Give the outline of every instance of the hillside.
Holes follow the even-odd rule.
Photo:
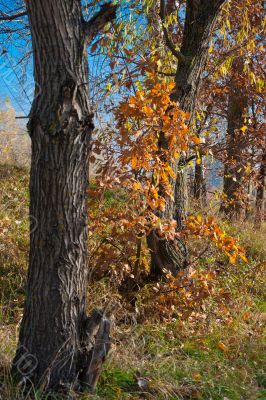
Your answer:
[[[117,302],[112,314],[113,322],[112,335],[113,341],[111,354],[104,366],[96,396],[73,395],[73,399],[162,399],[262,400],[266,398],[265,351],[266,294],[265,289],[265,227],[260,231],[255,231],[253,227],[246,224],[241,226],[241,230],[236,226],[229,226],[231,232],[240,231],[241,244],[245,246],[249,260],[247,264],[241,262],[232,266],[214,248],[210,248],[203,258],[192,267],[197,271],[217,271],[211,283],[212,290],[200,306],[192,309],[188,302],[176,310],[175,315],[165,306],[163,314],[152,306],[158,299],[152,283],[144,285],[136,294],[137,298],[133,307],[114,277],[93,278],[90,282],[88,296],[90,308],[105,307],[111,299]],[[9,376],[9,366],[15,351],[18,329],[22,314],[28,254],[28,176],[26,170],[8,166],[0,166],[0,189],[1,193],[0,208],[0,300],[0,399],[11,400],[23,399],[21,392],[12,385]],[[110,192],[106,199],[106,207],[113,207]],[[193,294],[188,286],[186,290],[193,302]],[[39,399],[37,392],[34,398]]]

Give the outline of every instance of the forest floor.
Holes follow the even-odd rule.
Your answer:
[[[113,348],[102,373],[96,395],[92,396],[73,394],[73,399],[159,399],[248,400],[266,400],[266,348],[265,344],[266,308],[265,277],[266,253],[265,244],[266,226],[257,231],[251,224],[247,223],[240,228],[232,225],[228,226],[231,234],[237,234],[247,251],[248,263],[229,265],[214,252],[203,258],[200,267],[211,263],[222,269],[218,284],[223,286],[228,294],[228,299],[217,314],[216,300],[210,297],[199,312],[186,318],[173,318],[165,322],[156,313],[139,323],[133,313],[122,306],[115,313],[115,319],[120,321],[113,326]],[[27,171],[11,167],[0,167],[0,373],[0,400],[18,400],[24,398],[17,388],[12,385],[8,371],[15,349],[19,325],[22,313],[27,263],[29,230],[27,214],[28,200],[28,176]],[[103,298],[121,297],[105,278],[90,284],[88,296],[90,307],[101,307]],[[34,399],[40,398],[37,392]]]

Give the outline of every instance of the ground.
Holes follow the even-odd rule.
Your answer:
[[[242,245],[247,249],[248,263],[240,263],[233,266],[228,264],[224,257],[216,254],[216,250],[204,255],[197,265],[198,269],[213,268],[219,271],[213,285],[223,291],[223,302],[210,295],[200,308],[186,315],[176,311],[176,315],[170,312],[167,319],[167,306],[163,316],[155,310],[156,298],[149,298],[149,306],[143,293],[144,289],[152,294],[152,288],[145,288],[139,293],[133,309],[128,307],[126,301],[106,277],[92,282],[88,294],[89,308],[100,307],[110,298],[116,298],[119,304],[114,312],[113,336],[113,346],[101,376],[96,395],[90,396],[73,393],[73,399],[146,399],[261,400],[266,399],[266,370],[265,327],[266,323],[265,278],[265,250],[264,245],[266,228],[256,231],[250,221],[240,227],[229,223],[227,227],[231,234],[239,234]],[[28,252],[28,172],[23,169],[1,166],[0,171],[0,251],[0,399],[13,400],[23,399],[20,389],[13,385],[9,376],[9,366],[14,354],[23,304]],[[39,393],[35,393],[33,398],[40,399]],[[154,311],[150,312],[154,301]]]

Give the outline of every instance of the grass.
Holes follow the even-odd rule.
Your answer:
[[[29,226],[27,217],[28,195],[28,177],[25,170],[14,167],[6,167],[0,166],[0,188],[1,192],[0,209],[0,251],[1,249],[0,263],[0,322],[5,324],[20,318],[24,296],[25,272],[27,267],[27,263],[29,236],[28,234]]]
[[[264,244],[265,228],[256,233],[250,223],[240,228],[231,224],[226,227],[230,233],[239,235],[243,245],[247,248],[249,263],[229,267],[225,258],[211,251],[200,260],[201,269],[218,263],[220,270],[217,283],[229,293],[227,310],[225,306],[217,313],[215,299],[209,298],[200,314],[200,318],[174,319],[164,322],[155,314],[155,318],[137,324],[134,310],[128,308],[115,287],[106,278],[90,285],[88,297],[94,300],[90,307],[100,306],[114,298],[120,305],[114,313],[118,323],[113,326],[113,348],[105,364],[97,390],[97,394],[93,396],[73,394],[73,399],[81,400],[90,399],[116,400],[123,399],[145,399],[164,400],[181,399],[224,400],[266,400],[266,370],[265,326],[266,321],[265,276],[262,265],[265,260],[265,248]],[[28,252],[28,223],[27,216],[28,194],[28,178],[27,171],[12,167],[0,167],[0,187],[2,195],[0,202],[0,358],[0,399],[13,400],[20,400],[24,398],[20,389],[12,384],[8,371],[15,350],[19,323],[22,313]],[[114,207],[114,202],[112,193],[107,192],[106,203]],[[40,394],[35,393],[34,399],[40,399]]]
[[[108,361],[104,375],[106,381],[106,373],[113,384],[117,381],[113,376],[113,369],[115,365],[120,365],[120,377],[123,370],[126,378],[133,367],[135,372],[149,379],[152,398],[170,399],[175,398],[222,399],[226,397],[233,400],[242,399],[262,399],[265,394],[265,375],[263,375],[263,366],[266,362],[265,351],[263,347],[261,334],[263,321],[260,321],[260,314],[254,311],[252,318],[249,322],[235,316],[232,326],[220,325],[214,320],[209,327],[201,326],[196,328],[187,323],[176,322],[167,326],[151,325],[137,326],[125,337],[122,330],[120,346],[124,349],[119,348]],[[117,398],[135,398],[134,394],[130,395],[122,394],[118,397],[116,393]],[[222,350],[219,345],[221,341],[226,347],[226,351]],[[124,388],[124,386],[117,384],[117,390]],[[132,357],[132,349],[134,349],[134,357]],[[134,386],[131,378],[132,389]]]

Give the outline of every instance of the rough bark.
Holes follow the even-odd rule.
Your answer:
[[[186,5],[186,16],[181,48],[179,52],[173,48],[173,43],[171,43],[165,29],[165,42],[178,60],[178,65],[175,79],[176,87],[175,92],[172,97],[173,100],[179,102],[181,109],[190,113],[190,123],[193,119],[197,95],[200,88],[201,78],[207,60],[209,44],[218,14],[221,6],[226,0],[217,0],[215,1],[203,0],[196,1],[192,0],[187,0]],[[156,232],[152,231],[147,239],[149,248],[151,253],[151,271],[158,279],[163,273],[164,269],[169,270],[175,275],[180,269],[186,268],[187,263],[187,250],[185,242],[180,238],[177,240],[171,241],[163,240],[156,235]],[[174,201],[168,198],[166,209],[161,218],[174,218],[177,222],[177,228],[180,232],[183,227],[183,222],[186,212],[186,173],[184,164],[185,160],[181,157],[179,161],[172,166],[176,174],[176,180],[172,182],[173,192],[175,195]],[[162,20],[164,16],[164,1],[161,1],[161,9],[160,16]]]
[[[247,141],[244,134],[240,129],[244,124],[244,116],[248,105],[248,101],[245,89],[241,84],[241,82],[238,77],[243,68],[243,61],[236,60],[233,65],[232,78],[230,82],[230,88],[228,102],[227,120],[228,124],[226,136],[226,140],[227,158],[224,167],[224,186],[223,190],[224,200],[221,206],[221,211],[226,218],[235,219],[241,216],[242,207],[241,196],[243,193],[243,183],[244,171],[245,153],[247,145]]]
[[[266,168],[266,152],[264,151],[261,162],[258,179],[258,184],[256,196],[256,203],[255,220],[255,224],[256,228],[260,228],[263,221],[264,221],[265,215],[265,204],[264,206],[265,198],[265,190]]]
[[[87,85],[88,81],[88,73],[86,43],[87,43],[86,30],[90,22],[83,22],[80,2],[76,0],[45,0],[28,0],[26,4],[31,32],[34,61],[34,75],[36,86],[35,96],[32,106],[28,128],[32,143],[32,154],[30,178],[30,219],[31,223],[29,265],[24,312],[16,355],[13,361],[12,372],[15,379],[46,390],[89,387],[94,388],[98,378],[100,367],[110,347],[109,333],[110,325],[102,312],[94,312],[91,318],[86,316],[87,262],[87,211],[88,159],[91,133],[93,129],[92,115],[90,111]]]

